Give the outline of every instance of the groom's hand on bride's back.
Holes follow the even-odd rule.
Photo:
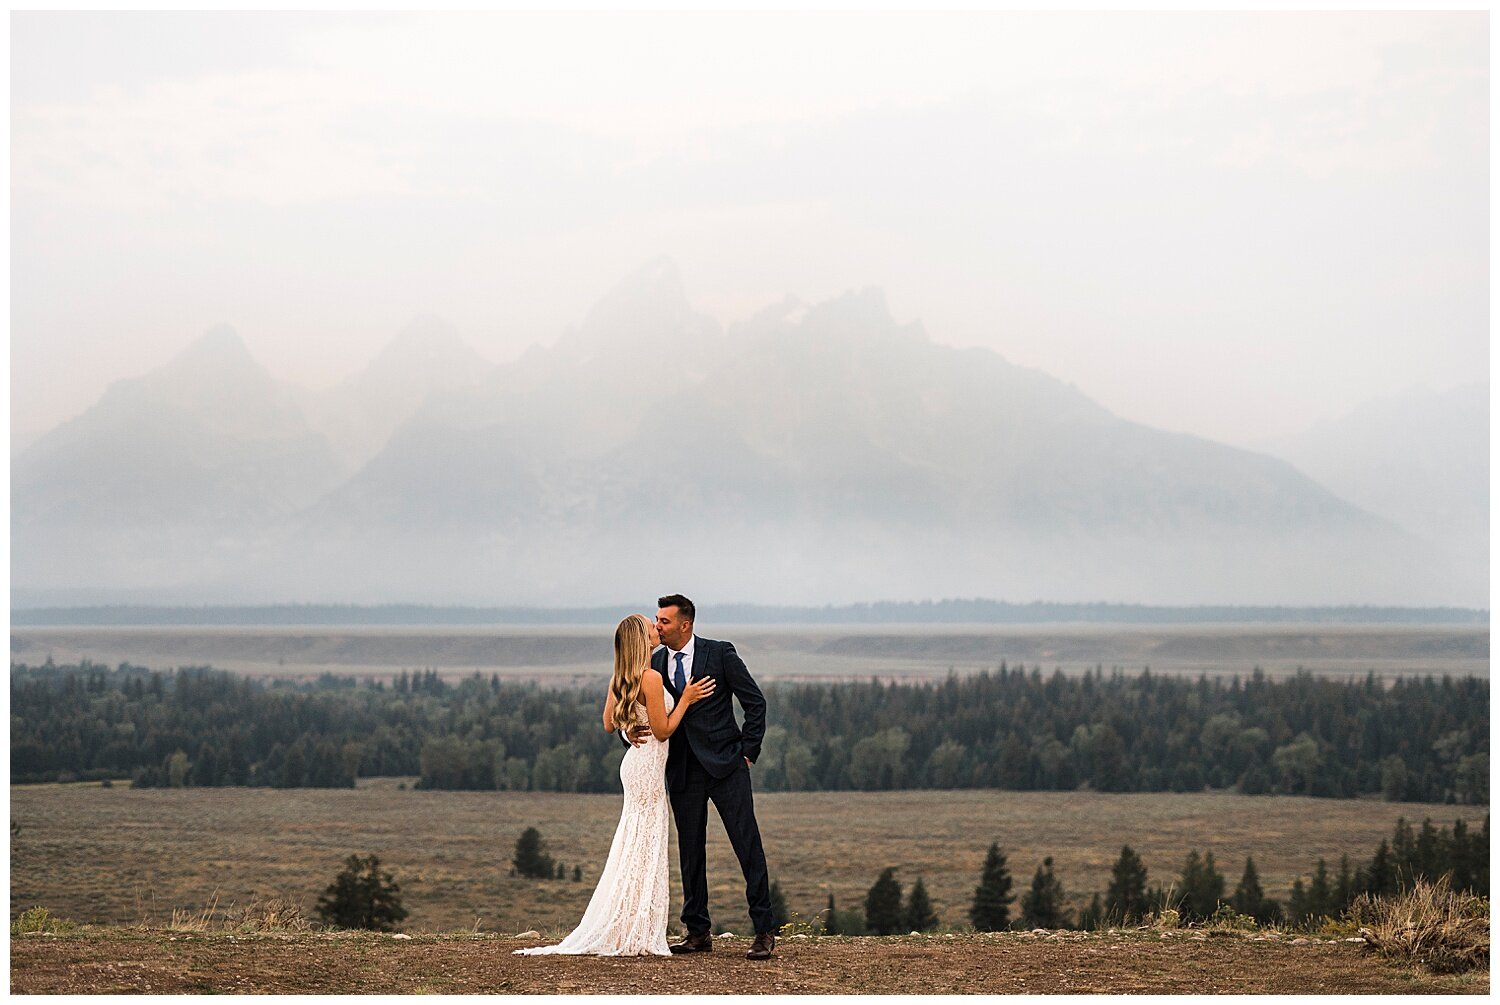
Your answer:
[[[640,746],[653,736],[649,725],[642,725],[638,724],[631,727],[627,734],[628,741],[634,746]]]

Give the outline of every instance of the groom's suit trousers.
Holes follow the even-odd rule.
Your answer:
[[[777,931],[772,909],[767,866],[754,811],[749,768],[743,766],[720,779],[709,774],[688,748],[684,787],[669,793],[677,829],[684,902],[681,920],[689,934],[702,934],[711,932],[706,871],[706,832],[709,800],[713,800],[743,872],[750,918],[756,934]]]

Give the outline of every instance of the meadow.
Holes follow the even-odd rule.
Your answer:
[[[232,913],[259,898],[283,895],[299,901],[308,915],[347,855],[375,853],[401,886],[408,931],[559,932],[577,923],[603,864],[620,810],[619,795],[484,791],[422,791],[400,787],[410,781],[375,777],[353,790],[133,789],[92,784],[12,786],[11,916],[36,903],[74,921],[103,924],[166,923],[174,914]],[[893,865],[905,887],[921,875],[944,926],[962,927],[987,846],[997,840],[1007,855],[1018,898],[1044,855],[1051,855],[1075,913],[1096,890],[1102,892],[1123,842],[1143,857],[1151,884],[1171,882],[1189,850],[1212,851],[1231,893],[1248,855],[1253,855],[1266,893],[1284,901],[1294,876],[1306,877],[1320,856],[1334,869],[1342,852],[1359,865],[1389,835],[1398,817],[1449,825],[1459,817],[1478,829],[1488,808],[1233,794],[1113,794],[971,790],[759,794],[756,805],[773,878],[780,881],[790,910],[803,919],[825,907],[831,892],[841,908],[857,907],[881,869]],[[747,928],[740,874],[717,818],[709,822],[709,874],[715,922],[739,933]],[[539,828],[551,855],[571,870],[581,864],[583,880],[534,881],[508,875],[516,839],[528,825]]]

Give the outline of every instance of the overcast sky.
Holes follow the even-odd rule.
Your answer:
[[[154,369],[215,323],[231,323],[274,375],[318,387],[356,372],[416,313],[446,317],[481,353],[499,362],[579,321],[596,297],[650,258],[673,257],[695,307],[729,324],[791,293],[811,302],[879,285],[899,321],[920,321],[938,343],[982,346],[1065,379],[1127,419],[1243,444],[1290,431],[1379,395],[1488,377],[1488,20],[1486,14],[571,14],[555,15],[12,14],[12,424],[26,438],[88,407],[112,380]]]

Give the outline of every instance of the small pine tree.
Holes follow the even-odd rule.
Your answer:
[[[1146,889],[1147,871],[1141,859],[1128,845],[1124,845],[1119,858],[1112,870],[1112,878],[1106,893],[1104,908],[1108,920],[1117,922],[1144,916],[1148,907]]]
[[[391,931],[408,913],[401,905],[399,887],[390,873],[381,871],[378,858],[373,854],[363,858],[354,854],[345,859],[345,867],[325,890],[318,902],[317,909],[325,923],[343,928]]]
[[[920,932],[930,930],[938,925],[939,920],[933,910],[923,879],[919,876],[911,889],[905,911],[906,930]]]
[[[1430,818],[1425,818],[1417,837],[1414,847],[1414,877],[1430,881],[1435,880],[1444,870],[1440,865],[1439,838]]]
[[[579,883],[582,879],[582,873],[581,866],[575,865],[572,874],[572,880]]]
[[[1451,888],[1456,891],[1474,891],[1473,870],[1473,845],[1467,834],[1467,827],[1463,819],[1456,819],[1448,845],[1449,864],[1452,871]]]
[[[783,892],[778,881],[773,881],[770,888],[771,905],[774,924],[778,929],[789,922],[790,916]]]
[[[1223,895],[1224,878],[1216,869],[1211,851],[1201,858],[1196,850],[1191,850],[1186,858],[1179,883],[1182,896],[1180,908],[1183,917],[1188,920],[1205,920],[1214,914]]]
[[[1390,896],[1398,892],[1398,886],[1396,869],[1389,843],[1383,838],[1375,853],[1366,876],[1365,891],[1375,896]]]
[[[895,868],[888,868],[883,871],[867,893],[865,901],[865,924],[878,935],[898,934],[901,930],[903,922],[901,885],[894,877]]]
[[[1289,920],[1293,926],[1300,926],[1308,918],[1309,908],[1307,893],[1300,877],[1295,879],[1289,895],[1288,910]]]
[[[1319,857],[1316,870],[1307,889],[1305,908],[1306,914],[1313,918],[1326,917],[1335,913],[1332,908],[1334,892],[1325,860]]]
[[[1089,931],[1096,930],[1102,926],[1104,909],[1100,895],[1096,891],[1089,906],[1080,912],[1078,927],[1082,930]]]
[[[1395,826],[1391,848],[1394,860],[1398,889],[1403,890],[1409,889],[1417,873],[1417,858],[1416,839],[1410,823],[1402,816]]]
[[[1339,871],[1334,891],[1334,897],[1332,905],[1334,914],[1341,915],[1345,912],[1352,902],[1356,894],[1354,876],[1349,855],[1346,853],[1341,856]]]
[[[545,845],[536,827],[528,827],[517,840],[513,860],[514,869],[517,874],[524,877],[545,879],[552,878],[555,872],[555,865],[551,857],[545,853]]]
[[[837,935],[844,934],[836,907],[834,894],[830,893],[822,924],[822,933],[828,935]]]
[[[1021,909],[1023,923],[1030,928],[1056,929],[1065,926],[1064,893],[1062,885],[1053,872],[1053,859],[1048,855],[1035,872],[1030,889],[1022,898]]]
[[[1010,892],[1012,884],[1005,857],[996,842],[991,844],[982,868],[979,886],[975,889],[973,903],[968,916],[977,931],[1004,931],[1010,926],[1009,905],[1014,899]]]
[[[562,862],[557,862],[556,869],[555,878],[559,880],[563,879],[565,876],[565,868]]]
[[[1262,924],[1269,920],[1269,912],[1266,899],[1252,857],[1247,856],[1244,872],[1231,898],[1230,904],[1238,914],[1251,917]]]

